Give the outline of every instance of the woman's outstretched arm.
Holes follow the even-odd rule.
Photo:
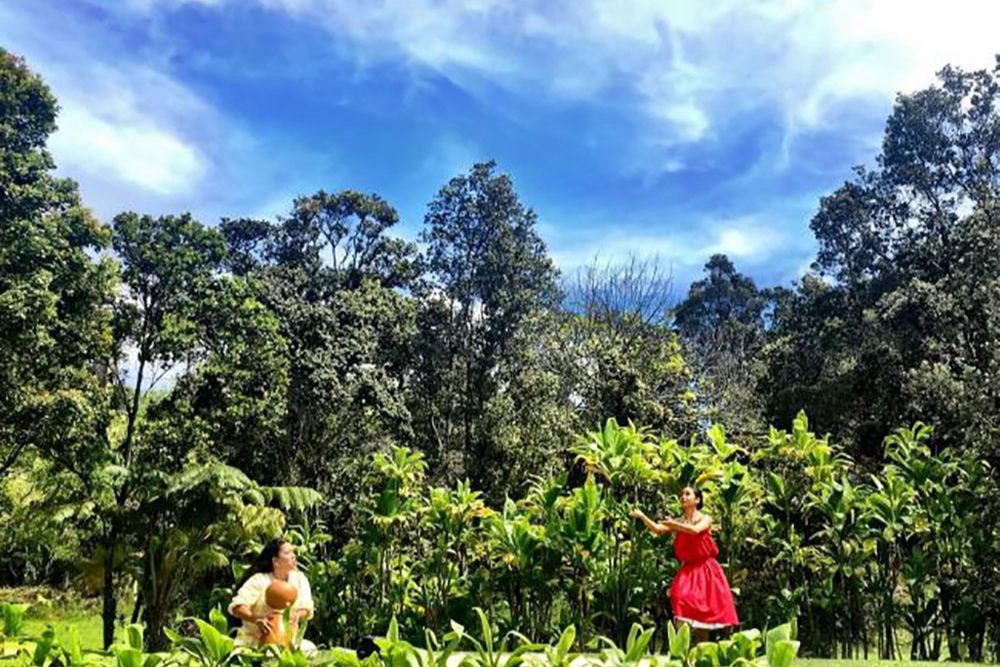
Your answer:
[[[652,533],[659,535],[666,534],[672,532],[672,528],[668,525],[669,521],[665,523],[658,523],[651,520],[640,510],[636,507],[630,511],[630,516],[640,519]]]
[[[687,524],[674,519],[668,519],[663,522],[674,532],[681,532],[691,534],[698,534],[706,531],[710,529],[712,522],[712,518],[707,515],[702,515],[700,519],[693,524]]]

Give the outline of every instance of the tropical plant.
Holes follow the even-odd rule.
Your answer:
[[[234,639],[228,636],[228,623],[226,617],[216,609],[212,609],[209,622],[196,618],[187,620],[198,628],[198,635],[194,637],[185,636],[169,629],[164,630],[173,646],[174,652],[188,656],[189,662],[204,667],[224,667],[240,658],[242,651],[236,644]]]
[[[629,632],[624,649],[618,647],[613,640],[604,636],[599,636],[589,644],[596,647],[605,646],[599,652],[600,661],[608,667],[638,667],[646,654],[653,636],[655,628],[645,630],[638,624],[633,624]],[[689,631],[685,625],[680,632],[685,632],[689,642]],[[678,655],[682,652],[680,643],[677,644]],[[686,656],[688,652],[685,644],[682,655]],[[670,634],[671,642],[675,640],[674,634]],[[673,648],[670,654],[673,658]]]
[[[5,602],[0,604],[0,612],[3,622],[2,630],[4,639],[16,639],[20,634],[24,624],[25,615],[30,605],[21,603],[13,603]]]
[[[131,624],[125,627],[126,643],[113,645],[112,649],[115,667],[158,667],[164,660],[163,656],[155,653],[149,654],[144,652],[144,633],[143,626],[138,624]]]
[[[573,662],[576,658],[577,654],[571,652],[576,638],[576,630],[574,626],[570,625],[564,629],[555,645],[544,645],[542,651],[542,655],[537,659],[543,667],[570,667]]]
[[[481,639],[477,639],[467,633],[461,625],[452,621],[452,632],[462,638],[473,646],[475,652],[462,662],[471,667],[518,667],[528,660],[527,654],[542,649],[541,645],[531,643],[529,639],[517,631],[510,631],[501,637],[495,634],[491,622],[483,610],[477,606],[474,610],[480,621]],[[512,641],[517,643],[512,647]]]

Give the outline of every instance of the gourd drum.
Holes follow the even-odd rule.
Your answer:
[[[285,609],[292,607],[297,598],[297,589],[286,581],[273,580],[265,592],[265,602],[272,611],[268,620],[272,630],[262,637],[262,644],[274,644],[287,646],[295,634],[296,624],[293,620],[287,633],[283,622],[283,613]]]
[[[297,598],[297,591],[295,587],[288,582],[277,579],[270,583],[265,593],[265,600],[268,606],[273,610],[283,611],[284,609],[293,605]]]

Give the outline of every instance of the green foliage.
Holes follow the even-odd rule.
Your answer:
[[[5,602],[0,605],[0,614],[2,614],[3,625],[2,629],[4,638],[9,639],[16,639],[20,634],[24,624],[25,614],[29,607],[27,604],[18,604]]]
[[[645,630],[638,624],[633,624],[629,632],[626,644],[624,649],[619,648],[612,639],[600,636],[594,640],[594,644],[603,644],[607,647],[600,652],[599,656],[602,662],[610,667],[639,667],[645,657],[654,633],[654,628]],[[674,634],[670,635],[671,656],[673,656],[673,646]],[[685,644],[683,655],[687,657],[687,648]],[[687,626],[684,626],[681,632],[688,632]]]
[[[678,629],[674,628],[674,624],[668,624],[668,644],[669,654],[672,660],[687,661],[690,650],[691,638],[690,627],[685,624]]]
[[[228,630],[225,618],[220,615],[212,619],[211,623],[198,619],[191,619],[198,627],[198,637],[186,637],[165,628],[165,633],[172,643],[174,651],[178,651],[189,656],[195,664],[201,667],[223,667],[239,659],[242,651],[235,645],[235,640],[227,635]]]
[[[827,582],[823,596],[851,619],[840,631],[859,643],[868,612],[878,627],[878,649],[883,658],[900,657],[895,625],[903,619],[912,638],[911,658],[938,659],[946,646],[951,656],[960,654],[960,635],[966,633],[970,655],[982,660],[986,624],[959,622],[971,589],[990,592],[978,597],[976,617],[996,616],[996,577],[995,536],[963,521],[967,487],[947,472],[947,461],[934,461],[924,468],[921,442],[929,433],[920,425],[895,437],[885,453],[877,446],[883,436],[900,425],[921,419],[935,424],[934,455],[946,451],[997,467],[997,357],[993,353],[998,312],[994,306],[1000,268],[997,241],[998,161],[995,134],[1000,114],[1000,70],[967,72],[946,66],[932,87],[899,96],[886,124],[884,142],[870,169],[857,169],[855,176],[822,200],[811,224],[820,248],[812,275],[806,275],[795,288],[777,294],[765,359],[766,370],[758,386],[772,421],[786,424],[803,406],[823,429],[831,430],[861,462],[874,469],[882,457],[917,458],[911,471],[894,462],[870,497],[859,502],[831,497],[841,508],[828,514],[838,522],[835,550],[824,555],[837,561],[836,581]],[[994,480],[991,492],[980,492],[976,515],[994,515],[1000,501]],[[935,536],[928,549],[916,545],[930,529]],[[856,519],[867,506],[872,522]],[[864,596],[879,602],[866,611]],[[983,557],[961,558],[978,550]],[[953,497],[949,488],[965,489]]]
[[[759,290],[752,278],[738,272],[726,255],[713,255],[705,265],[705,278],[691,283],[687,296],[673,311],[674,325],[680,334],[685,358],[692,368],[702,413],[714,421],[723,420],[736,435],[757,434],[763,431],[763,406],[754,384],[760,373],[761,354],[766,341],[764,315],[772,298],[768,290]]]
[[[284,648],[277,656],[277,663],[279,667],[306,667],[310,664],[307,656],[301,651],[296,649]]]
[[[483,610],[477,607],[475,611],[480,623],[480,640],[468,634],[462,626],[453,621],[451,625],[453,633],[473,646],[474,653],[462,662],[470,667],[518,667],[528,661],[527,653],[542,649],[540,645],[530,643],[527,637],[516,631],[510,631],[501,637],[495,633],[491,621]]]
[[[979,464],[954,458],[946,451],[931,455],[928,430],[920,425],[887,438],[887,466],[868,481],[853,474],[853,463],[829,437],[815,436],[805,415],[799,415],[791,431],[772,429],[766,443],[750,451],[729,441],[720,425],[710,426],[705,438],[684,446],[672,440],[654,441],[643,428],[618,426],[613,420],[579,440],[573,450],[591,473],[573,489],[566,475],[537,479],[520,503],[508,499],[499,513],[486,509],[465,481],[452,488],[424,487],[425,460],[404,448],[376,457],[372,463],[377,480],[369,506],[369,529],[342,549],[343,557],[319,570],[337,575],[313,587],[340,609],[352,609],[353,633],[333,637],[358,637],[395,615],[401,633],[411,638],[422,623],[439,630],[448,618],[470,618],[469,605],[493,606],[497,626],[524,631],[532,639],[550,636],[554,629],[572,624],[585,645],[598,632],[625,643],[631,624],[622,628],[622,619],[665,618],[657,605],[675,567],[662,545],[627,516],[635,504],[673,504],[672,494],[686,484],[696,483],[706,492],[707,511],[725,531],[718,536],[721,562],[727,567],[743,618],[771,626],[798,617],[806,621],[806,648],[815,654],[839,645],[844,652],[861,644],[865,631],[906,622],[916,638],[928,641],[940,619],[935,592],[948,582],[932,564],[959,561],[931,560],[931,554],[970,558],[974,544],[963,537],[968,529],[940,528],[942,551],[916,548],[930,527],[976,496],[963,480],[978,479]],[[739,636],[718,655],[749,646],[756,639]],[[914,491],[916,482],[928,486],[924,494]]]
[[[858,169],[854,177],[822,200],[811,224],[819,246],[814,276],[806,276],[796,288],[778,299],[774,320],[774,334],[767,353],[767,371],[760,388],[768,404],[768,417],[784,424],[803,407],[819,423],[867,456],[877,456],[880,437],[900,424],[925,419],[945,430],[944,441],[995,459],[995,447],[975,434],[995,429],[996,361],[992,353],[997,313],[988,294],[995,294],[998,277],[996,206],[1000,185],[994,130],[1000,118],[1000,71],[970,72],[946,66],[933,86],[899,97],[886,124],[885,139],[871,169]]]
[[[13,641],[14,635],[8,635],[0,646],[0,658],[12,658],[24,667],[86,667],[101,664],[94,656],[84,654],[76,627],[70,626],[63,637],[58,637],[55,628],[49,626],[44,629],[35,641],[25,640]]]
[[[285,512],[298,511],[314,507],[322,498],[314,491],[307,489],[258,486],[237,469],[212,460],[192,456],[179,471],[171,475],[163,475],[145,486],[141,509],[146,519],[148,532],[144,551],[145,555],[140,583],[152,647],[165,648],[165,636],[161,640],[163,629],[173,620],[172,616],[197,587],[203,574],[225,568],[230,564],[229,553],[243,553],[250,546],[279,535],[285,524]]]
[[[577,656],[570,651],[574,644],[576,636],[576,627],[570,624],[563,632],[555,645],[547,645],[543,647],[543,653],[542,664],[546,667],[569,667]]]
[[[495,162],[475,164],[468,173],[452,178],[429,205],[421,238],[427,245],[424,258],[428,276],[420,292],[420,333],[415,341],[417,390],[412,408],[422,438],[437,456],[460,456],[464,473],[483,491],[498,498],[515,489],[519,480],[506,476],[512,461],[503,439],[513,435],[528,446],[537,447],[534,438],[546,434],[548,424],[539,424],[541,432],[519,428],[521,413],[529,407],[521,390],[525,372],[520,362],[530,352],[531,338],[523,335],[542,309],[554,305],[559,296],[555,269],[535,228],[537,215],[521,202],[508,175],[498,173]]]
[[[100,387],[106,370],[102,365],[111,349],[108,309],[115,290],[113,264],[99,255],[108,244],[109,234],[82,204],[74,181],[53,177],[55,163],[45,147],[49,134],[55,129],[56,101],[43,81],[27,68],[23,60],[0,48],[0,480],[17,469],[26,453],[34,452],[54,462],[59,470],[71,470],[85,477],[100,458],[100,448],[95,446],[94,433],[103,416]]]
[[[144,652],[144,637],[143,626],[136,624],[131,624],[126,627],[126,634],[127,640],[125,644],[119,644],[112,647],[115,667],[156,667],[164,661],[163,656],[156,654],[148,654]]]
[[[416,662],[416,650],[410,643],[399,637],[398,625],[394,617],[390,623],[385,637],[374,638],[375,643],[378,647],[382,662],[385,667],[413,667]]]

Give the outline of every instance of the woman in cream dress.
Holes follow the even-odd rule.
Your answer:
[[[291,624],[293,633],[298,624],[313,617],[314,605],[309,584],[304,574],[296,569],[294,547],[289,543],[279,539],[271,542],[262,550],[255,571],[240,587],[228,607],[229,613],[244,622],[237,638],[239,643],[260,646],[262,637],[271,630],[269,618],[273,612],[266,604],[265,593],[269,585],[276,579],[286,581],[296,589],[297,595],[291,611]],[[316,653],[316,647],[312,642],[303,639],[299,648],[306,654]]]

